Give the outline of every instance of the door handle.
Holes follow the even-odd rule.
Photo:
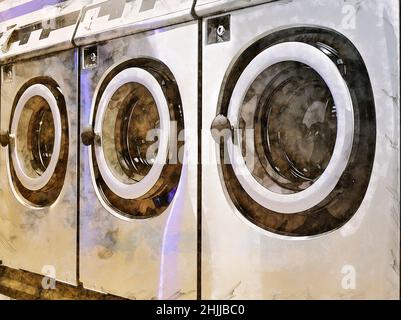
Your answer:
[[[82,143],[86,146],[92,146],[96,143],[100,143],[100,136],[94,131],[93,127],[89,126],[83,129],[81,133],[81,139]]]
[[[211,125],[211,133],[214,140],[218,143],[220,143],[221,138],[226,138],[224,139],[231,138],[234,142],[234,129],[229,120],[227,117],[221,114],[218,114],[214,119]]]
[[[9,133],[8,132],[8,131],[1,130],[0,133],[0,143],[2,147],[7,147],[10,143],[11,138]]]

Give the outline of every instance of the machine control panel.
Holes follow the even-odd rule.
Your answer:
[[[217,14],[233,10],[263,3],[272,2],[278,0],[197,0],[196,3],[195,11],[198,16],[206,16],[210,15]]]
[[[91,43],[93,39],[100,40],[117,37],[132,33],[144,31],[156,28],[160,25],[167,25],[170,19],[173,23],[183,22],[192,18],[191,14],[194,4],[194,0],[95,0],[92,4],[85,7],[82,13],[82,17],[76,33],[77,44],[81,45]]]
[[[22,4],[18,6],[9,6],[8,10],[0,12],[0,60],[6,60],[25,53],[29,53],[47,49],[50,51],[58,49],[66,49],[72,46],[72,39],[78,23],[82,7],[87,2],[83,1],[79,1],[69,0],[50,5],[45,5],[38,8],[31,8],[32,12],[26,12],[25,8]],[[16,14],[21,13],[21,15]]]

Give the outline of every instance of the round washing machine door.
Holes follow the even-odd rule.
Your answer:
[[[257,53],[254,48],[245,52],[234,67],[233,73],[223,94],[221,109],[212,126],[212,134],[220,144],[221,167],[229,195],[243,216],[263,229],[284,235],[301,236],[321,234],[338,228],[351,218],[361,203],[367,188],[373,163],[375,138],[375,124],[373,96],[366,70],[360,57],[354,47],[337,34],[332,34],[328,31],[305,28],[282,31],[280,41],[272,35],[258,43],[264,45]]]
[[[156,216],[164,212],[174,198],[180,178],[182,166],[180,160],[177,156],[179,149],[183,147],[183,143],[178,142],[178,135],[183,129],[183,122],[181,104],[178,89],[168,70],[163,66],[156,68],[143,67],[133,63],[125,68],[118,67],[107,76],[99,92],[100,97],[95,102],[92,118],[93,122],[93,128],[83,133],[83,141],[89,134],[91,147],[90,152],[95,185],[99,198],[110,212],[124,218],[146,218]]]
[[[9,145],[9,171],[12,185],[18,199],[34,206],[48,206],[54,203],[60,194],[66,174],[68,154],[68,123],[65,102],[61,91],[58,85],[50,79],[33,79],[21,88],[17,94],[12,110],[9,131],[2,139],[5,145]]]

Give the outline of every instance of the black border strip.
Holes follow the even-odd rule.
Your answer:
[[[80,136],[81,130],[81,76],[81,65],[82,61],[81,56],[81,48],[75,48],[74,54],[76,55],[77,63],[77,117],[77,144],[76,148],[77,152],[77,197],[77,212],[76,221],[77,225],[76,244],[76,280],[79,287],[84,286],[80,281],[80,233],[81,229],[80,220],[80,194],[81,160]]]
[[[400,73],[399,75],[401,68],[401,63],[400,59],[401,55],[401,45],[399,39],[398,42],[398,61],[399,65],[398,74],[398,78],[399,92],[401,92]],[[401,1],[399,1],[398,4],[398,35],[400,35],[401,33],[401,26],[400,22],[401,16]],[[398,247],[399,251],[398,260],[399,258],[398,270],[399,268],[401,264],[401,224],[399,223],[400,232],[399,235],[399,240],[400,242]],[[398,299],[401,300],[401,283],[400,272],[398,271],[398,282],[399,286],[398,295]],[[399,131],[401,127],[400,107],[400,102],[398,97],[398,119],[399,123],[398,130]],[[401,174],[398,181],[400,184],[400,189],[401,187]],[[400,216],[401,214],[401,210],[399,206],[400,212]],[[400,163],[399,161],[398,166],[399,168]]]
[[[200,300],[202,299],[202,101],[202,84],[203,76],[202,78],[203,62],[203,22],[201,18],[198,21],[198,121],[198,159],[197,170],[198,168],[197,177],[197,194],[198,192],[197,199],[197,249],[197,299]]]

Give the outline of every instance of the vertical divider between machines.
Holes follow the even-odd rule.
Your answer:
[[[197,290],[196,300],[202,300],[202,290],[201,286],[202,280],[202,64],[202,52],[203,26],[202,28],[203,19],[197,15],[195,10],[197,1],[193,1],[191,12],[192,17],[198,21],[198,40],[197,44],[198,62],[198,86],[197,91],[198,95],[197,106],[198,145],[197,152],[198,150],[197,165],[197,287],[196,292]]]
[[[77,119],[78,123],[77,128],[77,143],[76,147],[77,153],[77,209],[77,221],[76,248],[76,276],[77,286],[83,288],[83,284],[80,280],[80,187],[81,165],[81,140],[80,138],[81,132],[81,69],[82,71],[81,47],[76,45],[75,40],[76,34],[84,12],[85,12],[86,6],[83,6],[80,12],[78,17],[76,26],[72,36],[71,42],[75,48],[75,59],[77,67],[77,73],[76,77],[77,85]]]
[[[202,290],[201,286],[202,282],[202,67],[203,55],[202,51],[203,45],[202,38],[203,40],[203,19],[196,14],[195,8],[197,2],[193,0],[193,4],[191,10],[191,15],[198,20],[198,46],[197,50],[198,54],[198,98],[197,113],[198,139],[197,178],[197,300],[202,300]]]

